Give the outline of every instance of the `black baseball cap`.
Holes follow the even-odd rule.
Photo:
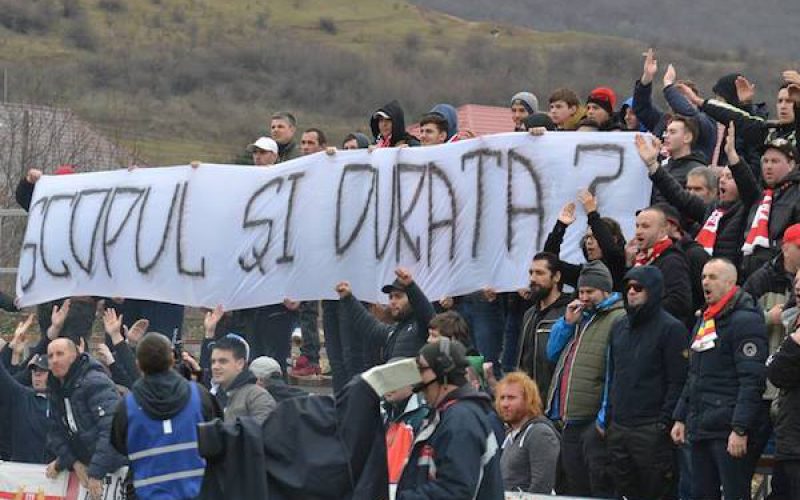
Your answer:
[[[405,293],[406,291],[406,286],[401,283],[398,278],[390,284],[385,285],[382,289],[382,293],[388,294],[394,291],[399,291]]]
[[[29,366],[33,369],[38,369],[46,371],[50,370],[49,369],[49,362],[47,356],[43,354],[38,354],[33,357]]]

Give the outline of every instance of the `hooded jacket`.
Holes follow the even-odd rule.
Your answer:
[[[787,336],[776,353],[767,362],[767,375],[772,383],[780,389],[778,414],[774,424],[776,436],[776,459],[800,461],[800,345],[791,338]]]
[[[727,258],[738,268],[742,259],[741,249],[744,242],[746,224],[749,207],[756,202],[760,194],[755,186],[749,185],[739,187],[740,198],[734,202],[724,203],[718,200],[707,204],[700,198],[685,190],[666,170],[660,168],[650,175],[651,180],[668,202],[677,209],[690,222],[696,222],[702,228],[706,221],[717,208],[725,209],[725,213],[718,222],[717,236],[713,248],[713,256]],[[748,168],[740,163],[729,168],[733,169]]]
[[[277,403],[267,390],[257,385],[255,375],[245,368],[226,389],[219,388],[216,395],[219,405],[223,410],[225,422],[233,422],[238,417],[251,417],[262,423],[276,407]]]
[[[714,320],[717,337],[713,348],[700,352],[689,349],[689,374],[673,416],[674,420],[685,423],[690,440],[726,439],[734,428],[741,429],[746,432],[756,430],[765,416],[762,412],[762,395],[765,389],[766,361],[768,352],[766,330],[763,315],[751,296],[742,290],[738,290]],[[702,318],[693,329],[693,337],[702,323]]]
[[[392,136],[390,142],[391,147],[395,147],[399,143],[404,143],[410,146],[415,146],[419,145],[419,141],[407,132],[405,122],[404,113],[397,100],[393,100],[374,112],[370,120],[370,127],[376,142],[381,139],[378,125],[379,119],[375,114],[381,112],[385,113],[391,118],[392,124]]]
[[[760,267],[776,255],[780,247],[784,231],[791,225],[800,221],[800,172],[796,169],[789,172],[787,176],[773,188],[772,204],[770,209],[768,225],[770,244],[770,248],[756,247],[753,253],[748,256],[743,256],[742,263],[742,274],[745,279]],[[741,193],[744,190],[753,190],[758,192],[757,198],[748,208],[748,212],[744,227],[744,239],[749,231],[759,206],[761,195],[765,185],[758,182],[750,168],[731,168],[735,182]],[[743,159],[741,164],[746,165]]]
[[[609,411],[611,422],[626,426],[638,426],[659,423],[667,429],[687,376],[688,364],[687,356],[688,334],[686,327],[662,308],[663,275],[655,266],[639,266],[631,269],[625,276],[625,281],[635,281],[642,285],[647,293],[647,301],[641,306],[632,306],[625,300],[626,315],[612,326],[610,342],[611,360],[609,369],[611,382]]]
[[[398,484],[396,500],[415,500],[456,499],[494,500],[503,497],[503,483],[500,466],[500,447],[488,414],[493,413],[491,400],[486,394],[478,392],[468,386],[463,386],[447,395],[436,409],[427,426],[423,427],[416,437],[411,454]]]
[[[50,428],[48,434],[48,447],[56,455],[59,470],[71,469],[75,461],[80,461],[88,466],[88,473],[91,478],[101,478],[122,466],[127,461],[110,446],[110,437],[113,417],[115,409],[121,399],[113,383],[99,363],[84,353],[78,356],[70,368],[63,381],[50,374],[48,381],[50,412]]]
[[[156,420],[167,420],[180,413],[188,402],[190,397],[190,383],[173,370],[167,372],[148,375],[139,379],[134,383],[131,391],[136,401],[147,415]],[[112,425],[111,444],[121,455],[127,455],[127,434],[128,424],[127,403],[126,399],[122,398],[115,412]],[[203,415],[206,421],[223,416],[216,402],[204,386],[197,384],[202,405]]]
[[[519,345],[517,367],[528,374],[536,382],[541,394],[547,394],[550,386],[555,365],[547,356],[546,350],[552,328],[558,319],[563,316],[566,306],[572,299],[570,294],[562,293],[556,301],[542,309],[538,303],[530,308],[524,313]]]
[[[459,133],[458,122],[458,114],[456,108],[449,104],[443,103],[434,106],[430,111],[430,113],[435,113],[443,117],[447,121],[448,129],[446,141],[450,141]]]

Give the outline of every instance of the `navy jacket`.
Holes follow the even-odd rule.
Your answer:
[[[449,394],[438,407],[434,416],[418,434],[411,454],[398,484],[396,500],[468,499],[494,500],[503,498],[504,491],[500,465],[500,449],[489,416],[492,411],[490,398],[466,385]]]
[[[776,444],[777,442],[776,457],[780,460],[800,460],[800,346],[791,338],[787,337],[778,350],[768,361],[767,372],[770,381],[781,390],[779,410],[775,422]]]
[[[626,314],[613,325],[610,339],[611,361],[610,365],[611,381],[609,414],[611,421],[626,426],[637,426],[659,423],[667,427],[671,422],[674,409],[686,379],[688,367],[686,352],[688,341],[688,332],[682,323],[663,309],[662,304],[663,277],[661,271],[652,266],[639,266],[631,269],[625,276],[625,280],[633,280],[643,285],[648,294],[648,301],[641,306],[633,307],[626,302]]]
[[[696,352],[690,349],[690,366],[688,378],[673,416],[674,420],[686,423],[689,437],[692,441],[708,439],[727,439],[733,427],[749,430],[755,429],[765,415],[761,414],[763,393],[765,388],[766,372],[765,362],[768,354],[767,334],[763,314],[750,295],[739,289],[731,300],[715,319],[717,339],[713,348],[702,352]],[[693,332],[702,324],[699,320]]]
[[[47,414],[48,408],[47,398],[38,394],[30,387],[25,386],[16,381],[9,373],[4,364],[0,362],[0,405],[9,409],[11,449],[11,460],[20,462],[46,464],[52,460],[52,454],[46,450],[48,422]]]
[[[48,382],[50,410],[50,430],[48,434],[48,445],[57,457],[59,470],[71,469],[75,461],[80,461],[86,465],[91,478],[100,478],[124,465],[125,459],[111,447],[110,438],[113,416],[120,397],[113,383],[100,364],[84,353],[77,358],[64,379],[63,383],[51,374]],[[75,427],[70,424],[66,407],[66,399],[70,402]]]

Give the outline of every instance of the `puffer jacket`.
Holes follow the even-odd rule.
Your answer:
[[[768,351],[766,327],[762,313],[751,296],[742,290],[738,290],[714,320],[718,337],[713,348],[699,352],[690,349],[690,365],[688,378],[673,416],[674,420],[685,423],[690,440],[727,439],[734,427],[746,431],[755,430],[767,415],[763,414],[762,394],[765,388],[766,370],[765,363]],[[702,324],[702,318],[693,331],[694,335]]]
[[[111,447],[110,437],[114,411],[121,399],[113,383],[99,363],[84,353],[77,357],[62,382],[51,374],[48,380],[50,411],[50,429],[48,433],[48,446],[57,457],[59,470],[70,470],[75,462],[79,461],[87,465],[89,476],[93,478],[100,478],[124,465],[126,459]]]

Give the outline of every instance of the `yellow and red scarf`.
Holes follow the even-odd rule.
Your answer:
[[[738,291],[739,287],[735,286],[716,303],[708,306],[703,313],[703,320],[696,333],[692,341],[691,345],[692,351],[701,352],[713,348],[715,342],[718,337],[715,322],[715,318],[730,301]]]

